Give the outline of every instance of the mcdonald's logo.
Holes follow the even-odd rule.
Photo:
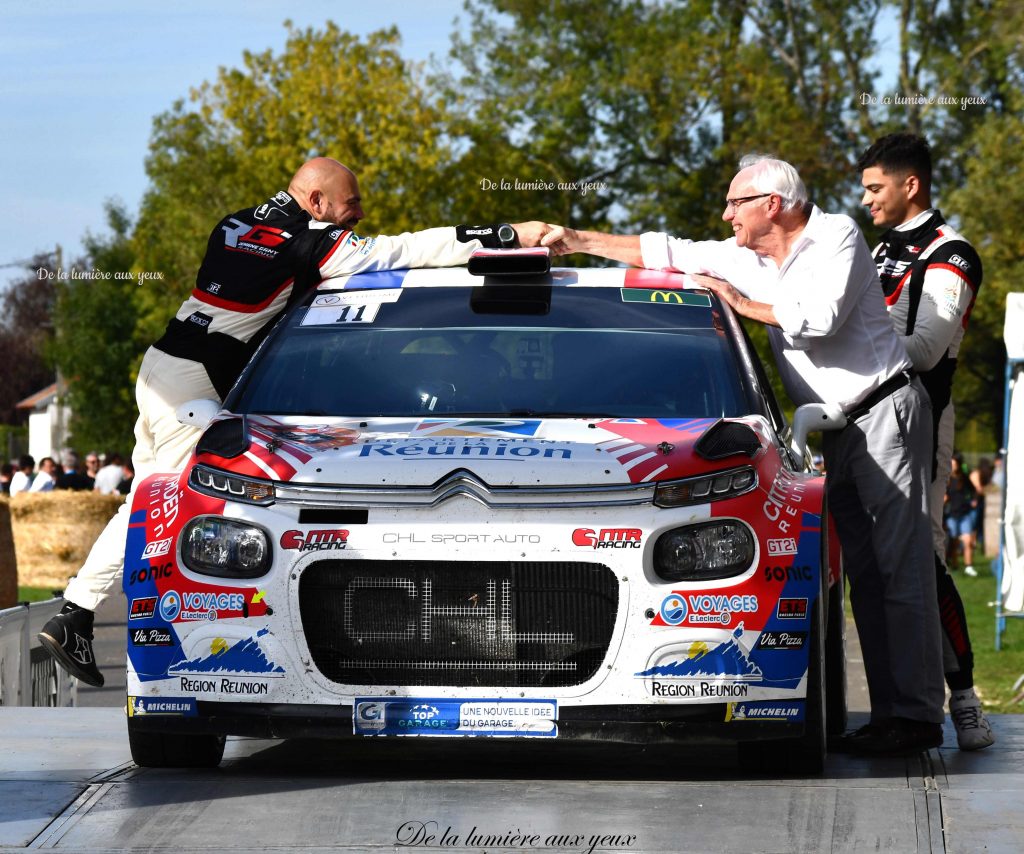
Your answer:
[[[650,295],[650,302],[663,302],[667,303],[672,302],[676,304],[683,304],[684,301],[680,293],[673,291],[653,291]]]

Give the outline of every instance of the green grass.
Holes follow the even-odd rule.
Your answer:
[[[39,588],[35,587],[19,586],[17,597],[19,602],[32,602],[48,600],[53,597],[54,591],[49,588]]]
[[[1001,650],[995,651],[995,607],[988,604],[997,600],[996,581],[988,560],[979,553],[975,555],[974,567],[979,572],[977,577],[971,578],[958,571],[954,573],[954,579],[963,601],[975,661],[974,676],[975,686],[987,712],[1024,714],[1024,702],[1012,703],[1015,693],[1012,686],[1024,673],[1024,618],[1006,618],[1006,629],[1001,635]],[[847,616],[851,617],[849,595],[846,599]]]
[[[987,604],[997,599],[996,582],[987,559],[977,554],[974,565],[978,572],[978,577],[970,578],[955,572],[955,581],[964,603],[975,661],[975,685],[982,698],[986,710],[998,713],[1024,713],[1024,703],[1013,703],[1015,681],[1024,674],[1024,618],[1006,618],[1006,628],[1001,637],[1001,650],[995,651],[995,607]]]

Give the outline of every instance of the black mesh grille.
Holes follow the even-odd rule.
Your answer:
[[[304,633],[316,666],[327,678],[342,684],[536,687],[580,685],[597,672],[608,646],[617,611],[618,587],[613,571],[603,565],[561,562],[549,563],[345,560],[316,562],[303,572],[299,588],[300,610]]]

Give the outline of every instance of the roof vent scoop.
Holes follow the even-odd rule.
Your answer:
[[[694,451],[701,457],[707,460],[717,460],[739,454],[753,457],[763,446],[754,430],[746,424],[726,421],[719,419],[707,430],[694,445]]]
[[[250,441],[244,417],[231,417],[216,422],[210,425],[200,438],[196,447],[196,455],[210,454],[229,459],[239,456],[249,449]]]

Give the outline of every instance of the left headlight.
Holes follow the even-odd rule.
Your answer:
[[[739,574],[749,567],[754,557],[754,539],[746,525],[733,519],[674,529],[662,534],[654,545],[653,564],[656,575],[667,581],[702,581],[728,577]]]
[[[686,479],[659,482],[655,490],[654,505],[661,507],[675,507],[723,500],[741,495],[754,489],[757,484],[757,475],[752,467],[742,467]]]
[[[264,575],[270,569],[272,557],[267,535],[263,529],[240,521],[218,517],[199,517],[188,522],[183,531],[181,539],[181,558],[187,568],[201,574],[231,578],[252,578]]]

